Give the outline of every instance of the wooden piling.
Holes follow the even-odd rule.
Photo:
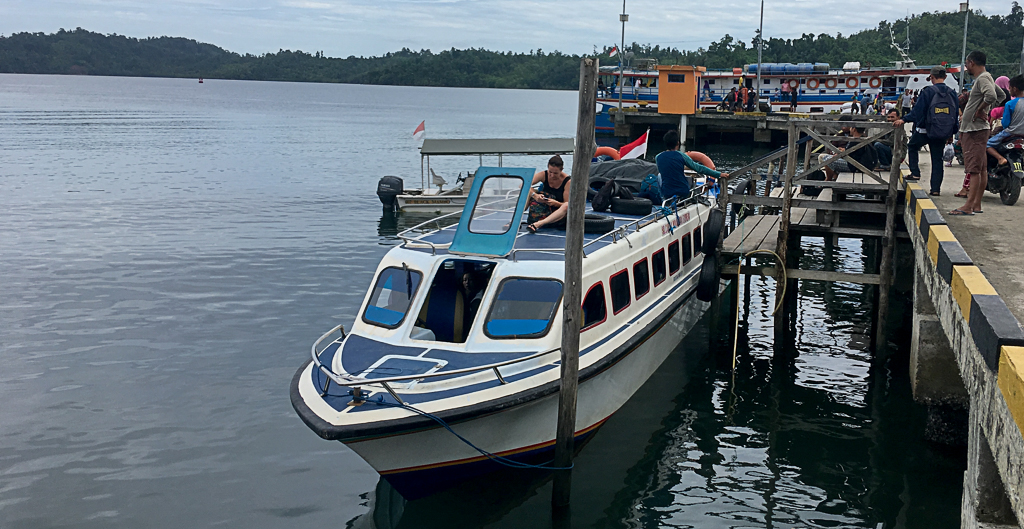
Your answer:
[[[796,171],[797,155],[797,125],[791,121],[788,125],[788,144],[786,160],[786,168],[783,180],[783,201],[780,219],[777,246],[776,252],[781,260],[780,266],[788,266],[788,244],[792,198],[792,182]],[[776,312],[774,328],[775,332],[775,342],[778,347],[784,344],[784,335],[786,328],[785,306],[783,309]],[[785,294],[787,281],[783,280],[783,273],[776,273],[776,300],[780,300]]]
[[[895,214],[897,198],[897,189],[900,172],[900,165],[907,152],[907,144],[905,136],[905,130],[901,127],[896,127],[893,137],[893,157],[891,163],[890,175],[886,200],[886,219],[882,244],[880,271],[880,280],[878,296],[878,310],[875,337],[875,354],[882,354],[885,350],[887,339],[885,328],[890,301],[889,296],[889,291],[892,284],[893,268],[893,257],[895,242]]]
[[[596,83],[599,61],[593,58],[585,58],[581,61],[577,131],[570,187],[570,197],[567,217],[561,349],[561,374],[555,448],[554,466],[565,470],[556,470],[553,484],[552,505],[557,509],[569,506],[571,489],[571,467],[574,448],[578,377],[578,357],[582,295],[583,225],[591,158],[596,150],[595,139]]]

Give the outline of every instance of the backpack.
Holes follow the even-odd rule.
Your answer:
[[[607,181],[594,197],[592,200],[592,209],[596,212],[605,212],[610,206],[612,197],[618,195],[618,185],[613,179]]]
[[[943,89],[938,88],[938,85],[933,85],[932,89],[934,93],[926,111],[926,125],[927,137],[932,140],[945,140],[953,136],[959,128],[958,111],[958,102],[952,90],[943,85]]]
[[[655,197],[661,197],[661,190],[657,174],[648,174],[643,180],[640,185],[640,194],[639,196],[648,198]],[[660,204],[660,199],[656,202]]]

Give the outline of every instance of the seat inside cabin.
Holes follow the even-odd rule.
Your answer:
[[[494,264],[467,260],[451,259],[444,261],[433,278],[428,293],[417,318],[411,339],[456,343],[464,343],[480,310],[480,303],[488,285],[494,268]]]

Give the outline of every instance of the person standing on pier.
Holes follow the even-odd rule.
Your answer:
[[[965,68],[974,79],[974,84],[964,107],[960,130],[960,138],[966,171],[970,180],[970,186],[965,205],[949,212],[955,216],[969,216],[982,211],[981,200],[987,185],[987,171],[986,146],[990,132],[988,120],[989,107],[998,101],[996,86],[992,77],[986,70],[987,58],[986,54],[980,51],[973,51],[966,57]]]
[[[913,105],[913,91],[909,89],[905,89],[900,99],[901,111],[901,116],[906,116],[910,111]]]
[[[661,186],[662,194],[665,198],[676,197],[680,199],[689,198],[691,191],[689,178],[683,171],[688,168],[711,179],[717,179],[721,177],[728,178],[729,173],[721,173],[696,162],[687,155],[679,150],[681,146],[679,133],[672,130],[664,135],[663,140],[668,150],[659,153],[656,157],[656,161],[661,177]]]
[[[912,111],[893,123],[897,127],[901,127],[907,122],[914,123],[913,132],[908,143],[908,161],[910,173],[906,180],[919,180],[921,176],[919,165],[919,151],[923,146],[928,145],[931,162],[930,196],[939,196],[943,177],[942,153],[946,142],[957,132],[958,122],[957,94],[944,83],[947,75],[944,66],[933,66],[927,79],[933,84],[921,90]]]

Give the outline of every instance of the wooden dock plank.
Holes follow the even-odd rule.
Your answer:
[[[743,254],[760,248],[764,241],[771,236],[777,234],[779,217],[774,215],[753,215],[746,218],[732,233],[727,241],[732,244],[723,244],[723,253],[736,254]],[[774,241],[771,248],[774,249]]]

